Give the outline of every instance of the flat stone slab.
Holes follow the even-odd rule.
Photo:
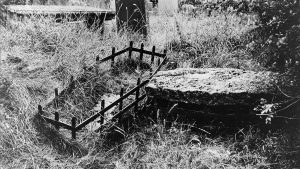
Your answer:
[[[12,12],[19,14],[43,14],[70,13],[93,13],[100,14],[102,13],[115,14],[115,11],[107,9],[103,9],[94,7],[86,6],[67,6],[47,5],[7,5],[3,7],[5,7],[7,11]]]
[[[262,98],[269,99],[275,96],[276,89],[275,82],[278,77],[277,74],[267,71],[260,72],[248,71],[238,69],[226,68],[209,68],[195,69],[191,68],[185,69],[178,69],[158,72],[146,87],[147,95],[173,102],[178,102],[202,105],[213,106],[236,105],[244,105],[249,106],[254,104]]]
[[[63,18],[72,21],[87,21],[87,27],[91,29],[92,25],[98,28],[101,26],[104,21],[111,20],[115,17],[115,12],[114,10],[98,8],[94,7],[86,6],[67,6],[45,5],[0,5],[0,23],[4,25],[11,21],[21,21],[36,15],[50,17],[55,18],[57,22],[61,22]]]

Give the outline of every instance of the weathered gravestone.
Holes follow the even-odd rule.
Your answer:
[[[276,94],[277,88],[275,84],[278,79],[278,74],[267,71],[258,72],[241,70],[240,69],[224,68],[211,68],[195,69],[189,68],[187,69],[178,69],[158,72],[146,87],[147,95],[162,101],[165,106],[167,102],[180,103],[184,103],[192,105],[198,105],[210,107],[215,109],[219,107],[222,113],[226,112],[225,108],[238,108],[242,108],[250,111],[259,104],[262,98],[270,102],[277,96]],[[242,111],[237,113],[243,113]]]
[[[85,6],[90,6],[105,9],[110,9],[114,8],[110,5],[113,3],[114,5],[114,0],[97,0],[93,1],[75,0],[14,0],[20,2],[19,4],[25,5],[68,5]],[[11,0],[9,1],[10,3],[8,4],[17,4]],[[7,3],[6,5],[8,5]]]
[[[117,23],[118,31],[121,31],[125,29],[130,29],[133,31],[138,32],[144,35],[145,36],[147,36],[147,17],[145,7],[145,1],[143,0],[115,0],[116,5]]]
[[[158,9],[159,13],[164,14],[171,16],[175,14],[175,12],[176,14],[179,8],[179,4],[178,0],[159,0],[158,3]]]
[[[35,16],[43,16],[55,18],[56,22],[61,22],[65,20],[72,21],[84,21],[88,28],[96,29],[100,28],[105,20],[112,20],[115,16],[115,11],[93,7],[87,6],[72,6],[54,5],[48,6],[50,5],[2,5],[0,8],[0,23],[4,25],[12,21],[16,21],[21,20]]]
[[[25,0],[25,1],[23,0],[23,3],[24,1],[26,5],[67,5],[68,3],[68,1],[64,0]]]

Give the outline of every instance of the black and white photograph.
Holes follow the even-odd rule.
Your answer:
[[[300,0],[0,0],[0,169],[300,169]]]

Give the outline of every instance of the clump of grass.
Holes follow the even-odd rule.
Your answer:
[[[113,67],[112,72],[117,74],[126,73],[132,74],[133,73],[140,74],[140,71],[149,71],[151,67],[151,65],[145,61],[142,61],[138,59],[130,58],[131,59],[127,58],[126,59],[120,60],[119,59]]]
[[[120,157],[113,162],[107,162],[104,164],[113,166],[116,168],[163,168],[167,167],[176,168],[218,168],[222,167],[229,168],[250,168],[254,166],[259,167],[267,167],[269,164],[266,157],[252,149],[242,150],[237,153],[236,149],[237,140],[232,141],[227,138],[216,138],[202,137],[198,135],[194,135],[192,131],[189,129],[180,125],[173,126],[169,129],[164,128],[162,125],[157,125],[153,127],[148,127],[148,130],[140,131],[128,136],[127,140],[118,148],[114,149],[115,153],[120,153]],[[90,163],[95,166],[99,166],[103,165],[103,161],[94,162]],[[239,142],[241,143],[252,144],[252,142],[245,139]]]

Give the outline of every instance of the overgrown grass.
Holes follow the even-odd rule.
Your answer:
[[[256,49],[250,49],[248,44],[252,42],[251,34],[247,35],[249,31],[255,28],[255,25],[247,24],[248,19],[247,16],[243,16],[239,17],[234,14],[221,14],[214,17],[208,17],[203,14],[195,18],[188,16],[179,15],[174,17],[168,17],[160,18],[160,16],[150,18],[150,22],[153,18],[153,21],[149,23],[154,26],[151,39],[154,43],[161,42],[171,50],[172,59],[178,62],[179,67],[224,67],[241,68],[251,70],[262,70],[263,68],[253,56],[251,52]],[[161,30],[165,33],[162,36],[158,36]],[[163,24],[163,28],[159,26]]]
[[[50,126],[46,126],[36,115],[37,104],[45,105],[53,98],[54,88],[64,89],[68,86],[70,77],[74,76],[76,80],[76,89],[71,93],[65,96],[66,100],[60,107],[66,120],[73,116],[83,119],[90,115],[89,111],[97,102],[99,97],[104,93],[117,93],[120,86],[131,88],[142,74],[136,72],[137,62],[133,62],[132,66],[128,66],[131,61],[117,61],[118,68],[111,72],[109,64],[103,64],[98,67],[101,71],[98,77],[93,71],[84,71],[83,68],[93,66],[97,55],[101,58],[110,55],[112,45],[118,50],[128,46],[130,40],[134,40],[136,45],[141,42],[145,42],[145,48],[151,50],[152,45],[156,45],[159,52],[168,47],[170,59],[177,62],[178,67],[239,67],[244,69],[257,70],[263,69],[256,60],[251,57],[251,50],[245,46],[251,42],[251,38],[244,35],[255,26],[245,24],[241,18],[235,15],[222,15],[209,18],[204,16],[193,18],[179,15],[174,17],[162,16],[150,16],[150,35],[148,39],[143,39],[138,35],[128,31],[121,32],[109,31],[102,35],[100,31],[89,31],[84,25],[67,23],[57,24],[46,18],[5,28],[0,26],[0,44],[1,58],[8,57],[1,62],[0,73],[1,84],[0,89],[0,163],[2,168],[279,168],[288,167],[297,164],[296,158],[287,155],[299,156],[298,150],[292,150],[300,144],[291,145],[293,139],[286,138],[283,132],[266,134],[256,129],[247,127],[243,130],[236,129],[233,133],[223,137],[219,137],[193,132],[188,128],[174,122],[172,128],[167,128],[161,123],[154,124],[137,122],[135,128],[129,134],[113,124],[107,125],[100,134],[86,130],[81,132],[76,142],[69,139],[69,133],[63,129],[58,133]],[[124,139],[119,142],[110,141],[111,134]]]

